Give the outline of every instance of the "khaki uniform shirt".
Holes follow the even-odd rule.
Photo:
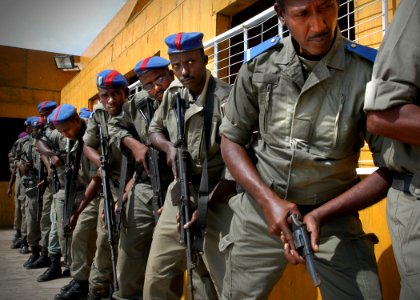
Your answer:
[[[122,146],[122,141],[125,137],[129,136],[134,138],[144,144],[148,144],[147,137],[147,124],[145,116],[141,113],[137,107],[141,100],[146,97],[150,98],[149,94],[145,91],[141,91],[137,93],[133,99],[123,105],[122,113],[117,116],[113,117],[109,122],[109,133],[111,137],[111,141],[116,144]],[[157,103],[156,107],[159,105]]]
[[[105,150],[109,152],[107,153],[109,166],[111,173],[111,178],[114,184],[114,186],[118,186],[121,168],[121,156],[120,145],[112,142],[108,128],[108,123],[111,117],[106,110],[104,106],[100,103],[98,103],[94,110],[92,117],[88,121],[87,128],[83,138],[85,145],[89,146],[93,148],[98,149],[100,155],[102,155],[100,147],[99,132],[99,126],[102,126],[102,133],[105,145]]]
[[[283,39],[279,45],[258,56],[242,66],[226,107],[226,114],[221,127],[221,133],[231,140],[241,145],[247,145],[254,130],[259,129],[259,138],[253,144],[257,159],[256,166],[262,179],[280,196],[301,205],[315,205],[325,202],[342,193],[358,181],[356,170],[360,150],[366,137],[375,157],[378,145],[365,129],[366,118],[363,108],[365,87],[371,76],[372,63],[346,49],[347,40],[336,29],[336,37],[331,49],[314,67],[305,81],[301,64],[290,37]]]
[[[420,1],[402,1],[401,5],[398,7],[399,15],[404,17],[393,19],[392,24],[382,43],[374,66],[372,80],[368,83],[366,91],[365,110],[385,110],[389,108],[406,104],[411,104],[420,105],[420,96],[419,92],[420,88],[420,42],[419,38],[420,18]],[[415,188],[415,194],[420,196],[420,147],[411,145],[395,140],[386,139],[386,148],[384,145],[382,154],[387,167],[391,170],[400,173],[413,176],[412,184]]]
[[[82,152],[79,170],[78,175],[78,180],[76,184],[76,191],[80,191],[85,189],[86,185],[89,183],[91,178],[97,174],[97,168],[92,164],[90,162]],[[57,130],[53,130],[49,135],[49,139],[55,146],[58,149],[63,153],[67,153],[67,146],[70,141],[66,138],[59,132]],[[61,190],[64,190],[64,175],[65,165],[56,168],[60,182]],[[71,156],[75,159],[76,154],[78,145],[78,141],[76,141],[73,146],[71,150]]]
[[[202,150],[204,129],[204,123],[203,112],[206,99],[206,94],[210,77],[210,71],[207,70],[206,82],[201,94],[195,101],[186,88],[184,88],[180,81],[174,80],[165,92],[162,102],[155,113],[149,128],[149,133],[160,132],[167,136],[172,143],[177,143],[177,125],[175,113],[173,108],[174,100],[173,96],[175,92],[180,92],[181,95],[188,91],[190,106],[185,113],[185,141],[187,149],[190,155],[189,168],[189,172],[190,176],[198,178],[201,176],[204,154]],[[209,184],[217,183],[223,174],[224,166],[220,150],[220,144],[219,127],[221,123],[222,116],[221,111],[221,105],[227,101],[231,86],[219,79],[215,79],[216,84],[215,88],[214,97],[213,114],[210,135],[210,146],[207,150]]]

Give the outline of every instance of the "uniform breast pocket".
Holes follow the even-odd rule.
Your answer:
[[[283,110],[278,108],[277,106],[281,101],[281,90],[279,87],[280,79],[280,75],[268,74],[257,73],[253,75],[253,81],[257,89],[258,93],[259,117],[259,128],[261,135],[266,142],[273,141],[275,130],[277,126],[276,122],[282,118],[281,114]]]
[[[318,114],[315,121],[315,125],[311,143],[322,149],[336,149],[339,145],[342,138],[344,128],[348,126],[350,122],[354,122],[351,119],[346,121],[346,106],[348,106],[346,87],[329,86],[325,88],[325,96],[320,105]]]

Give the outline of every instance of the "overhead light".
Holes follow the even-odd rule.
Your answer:
[[[55,62],[58,69],[72,69],[76,67],[74,63],[74,57],[71,55],[56,55],[58,56],[54,56]]]

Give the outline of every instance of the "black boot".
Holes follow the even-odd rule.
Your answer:
[[[88,294],[89,285],[88,280],[74,280],[74,282],[72,286],[66,291],[61,292],[61,293],[56,295],[54,299],[55,300],[68,300],[79,299],[83,297],[86,297]]]
[[[68,266],[64,266],[63,273],[62,272],[62,277],[70,277],[71,275],[70,267]]]
[[[22,254],[28,254],[29,252],[29,246],[27,242],[22,242],[21,245],[21,247],[19,251]]]
[[[61,277],[61,254],[54,254],[56,255],[51,255],[51,263],[47,270],[37,278],[37,281],[40,282],[48,281],[56,279]]]
[[[31,264],[27,265],[26,269],[32,269],[49,267],[51,264],[50,258],[48,256],[48,252],[47,248],[43,247],[41,249],[41,256]]]
[[[11,249],[19,249],[21,245],[21,231],[18,229],[15,234],[13,240],[12,239]]]
[[[39,246],[31,246],[32,252],[32,253],[29,258],[23,265],[24,267],[28,267],[29,266],[37,260],[40,256],[40,251]]]
[[[89,289],[88,300],[100,300],[103,298],[109,298],[110,291],[110,287],[108,286],[95,286],[97,287],[90,286]]]

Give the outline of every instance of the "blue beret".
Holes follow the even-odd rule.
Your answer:
[[[167,59],[157,56],[151,56],[153,57],[149,57],[142,60],[137,63],[134,69],[138,77],[142,75],[144,73],[150,70],[155,69],[163,69],[168,68],[168,67],[170,63]]]
[[[80,117],[85,119],[89,119],[93,113],[93,111],[89,109],[84,107],[85,108],[81,108],[79,114]]]
[[[38,111],[41,112],[51,109],[53,109],[57,107],[57,103],[53,101],[43,101],[36,107],[38,107]]]
[[[30,117],[29,124],[29,126],[34,127],[40,127],[44,125],[43,120],[41,117],[33,116],[34,117]]]
[[[53,110],[53,111],[48,117],[48,122],[54,124],[54,125],[63,123],[69,120],[76,114],[77,114],[76,108],[72,105],[68,104],[62,104]]]
[[[28,135],[28,133],[26,132],[22,132],[18,135],[18,139],[20,139]]]
[[[31,115],[29,118],[28,116],[24,122],[24,126],[29,126],[30,124],[30,122],[33,117]]]
[[[168,54],[185,52],[201,48],[203,48],[203,33],[199,32],[181,32],[179,33],[173,34],[165,38],[165,42],[168,47]]]
[[[97,75],[96,84],[97,82],[97,87],[105,89],[110,88],[117,88],[124,87],[128,86],[128,83],[125,77],[117,71],[113,70],[103,70]]]

